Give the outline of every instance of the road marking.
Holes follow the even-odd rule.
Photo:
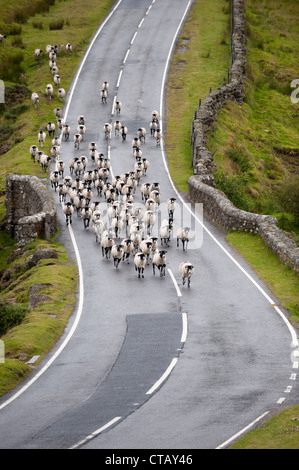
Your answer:
[[[187,334],[187,329],[188,325],[187,320],[187,313],[183,312],[185,313],[182,313],[182,318],[183,326],[182,330],[181,343],[185,343],[186,342]]]
[[[130,52],[130,49],[128,49],[125,56],[124,61],[123,59],[123,64],[125,64],[127,59]]]
[[[182,295],[176,280],[171,270],[172,269],[168,269],[168,271],[170,275],[174,285],[177,292],[178,297],[181,297]]]
[[[290,393],[292,389],[292,386],[287,386],[286,391],[285,389],[284,393]]]
[[[134,43],[137,33],[137,31],[135,32],[130,44],[132,45]]]
[[[278,399],[276,403],[278,404],[282,404],[285,399],[285,397],[282,397]]]
[[[225,447],[235,439],[239,437],[246,432],[255,424],[259,421],[269,413],[269,411],[267,411],[264,413],[248,425],[244,428],[229,439],[216,448],[217,449],[221,449]]]
[[[138,26],[139,29],[142,25],[144,21],[144,17],[140,22]]]
[[[161,377],[146,393],[147,395],[151,394],[160,386],[162,382],[166,380],[166,379],[170,374],[172,370],[175,366],[178,361],[178,358],[173,358],[169,366]]]
[[[120,82],[121,78],[123,71],[124,70],[120,70],[119,76],[118,79],[116,86],[118,89]]]
[[[121,417],[116,417],[103,426],[89,435],[87,437],[76,444],[70,447],[69,449],[74,449],[79,447],[83,445],[100,434],[102,432],[108,428],[110,427],[121,419]]]

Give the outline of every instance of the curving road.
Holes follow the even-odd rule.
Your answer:
[[[76,308],[63,336],[54,349],[37,368],[28,382],[0,400],[0,448],[184,449],[211,449],[227,447],[232,440],[283,406],[292,404],[296,398],[298,338],[277,301],[239,255],[226,243],[223,232],[203,218],[200,205],[192,208],[184,195],[178,194],[169,176],[163,142],[159,147],[148,129],[152,110],[159,110],[161,130],[166,133],[164,114],[164,91],[171,52],[192,2],[185,0],[119,0],[97,32],[84,57],[67,98],[64,114],[73,134],[77,126],[77,116],[83,114],[86,118],[86,133],[79,149],[75,149],[72,139],[61,143],[61,156],[67,163],[73,156],[88,155],[88,142],[96,141],[100,152],[110,159],[111,166],[110,177],[132,170],[135,162],[131,142],[139,127],[144,127],[149,131],[141,150],[151,165],[141,181],[160,182],[162,198],[159,214],[159,221],[167,217],[165,202],[168,197],[177,197],[173,234],[182,225],[191,225],[192,237],[186,254],[173,237],[167,249],[167,268],[165,278],[153,273],[151,265],[146,266],[144,278],[138,278],[132,260],[115,268],[111,259],[104,258],[91,228],[84,229],[82,219],[74,214],[72,225],[67,226],[60,205],[58,209],[60,239],[78,266],[80,279]],[[113,134],[107,140],[103,131],[103,124],[117,120],[114,107],[115,99],[121,100],[123,106],[119,119],[129,128],[126,142]],[[188,259],[196,266],[190,288],[182,284],[178,270],[179,263]],[[102,82],[108,80],[110,85],[107,104],[102,103],[99,96]],[[95,190],[93,200],[99,200],[105,215],[107,206],[104,196],[98,197]],[[133,205],[143,205],[138,187]],[[89,158],[88,168],[95,167]]]

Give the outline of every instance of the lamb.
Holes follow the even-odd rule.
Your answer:
[[[64,88],[59,88],[58,92],[58,96],[61,101],[63,101],[66,93]]]
[[[104,231],[105,227],[103,221],[100,219],[99,219],[95,221],[92,226],[92,229],[95,235],[96,239],[96,243],[98,243],[100,241],[101,241],[102,234]]]
[[[46,133],[42,130],[40,130],[38,134],[38,142],[41,147],[43,147],[45,139],[46,139]]]
[[[146,265],[146,256],[141,252],[137,252],[134,257],[135,270],[138,271],[138,278],[140,278],[140,275],[143,279],[144,277],[144,269]]]
[[[116,244],[118,245],[113,245],[111,249],[111,254],[113,258],[114,264],[114,265],[117,269],[120,262],[123,258],[124,252],[123,246],[120,244]]]
[[[189,233],[191,229],[188,227],[181,227],[183,228],[179,228],[177,232],[177,247],[179,247],[179,240],[183,241],[182,242],[183,247],[183,251],[185,251],[185,247],[186,245],[186,250],[189,240]]]
[[[33,94],[32,92],[31,99],[35,107],[35,109],[37,109],[37,105],[39,102],[39,96],[38,94],[34,92]]]
[[[51,100],[53,93],[53,86],[50,84],[49,83],[46,87],[46,95],[48,96],[49,100]]]
[[[72,223],[72,218],[73,210],[74,210],[73,206],[71,202],[67,202],[67,203],[63,205],[63,211],[66,217],[66,223],[67,225]]]
[[[152,262],[153,268],[153,274],[155,274],[155,267],[157,267],[159,269],[160,273],[160,277],[161,277],[165,276],[166,260],[166,255],[167,251],[165,250],[160,250],[154,253]]]
[[[190,285],[191,277],[194,272],[194,266],[189,262],[182,262],[179,266],[179,271],[181,275],[183,282],[183,286],[185,283],[187,278],[188,287],[190,287]]]
[[[103,257],[106,256],[106,259],[110,258],[111,254],[111,250],[113,245],[114,245],[114,241],[111,235],[106,235],[102,237],[101,243],[102,251],[102,255]]]

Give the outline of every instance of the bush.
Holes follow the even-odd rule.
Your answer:
[[[295,224],[298,225],[299,223],[299,174],[294,174],[296,175],[287,176],[282,182],[276,192],[276,197],[282,210],[283,211],[293,215]]]
[[[21,305],[13,305],[7,302],[2,300],[0,303],[0,336],[4,335],[8,330],[15,326],[19,325],[23,320],[27,312],[27,308]]]
[[[64,19],[58,19],[49,23],[49,29],[52,30],[59,30],[63,29],[64,23]]]
[[[248,211],[250,210],[250,205],[248,197],[246,193],[247,178],[243,175],[235,175],[229,176],[222,170],[218,170],[214,175],[216,188],[221,190],[236,207],[243,210]]]

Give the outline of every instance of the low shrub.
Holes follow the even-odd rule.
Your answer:
[[[23,320],[27,312],[27,308],[21,305],[13,305],[6,301],[0,300],[0,336],[4,335],[8,330],[15,326],[19,325]]]

